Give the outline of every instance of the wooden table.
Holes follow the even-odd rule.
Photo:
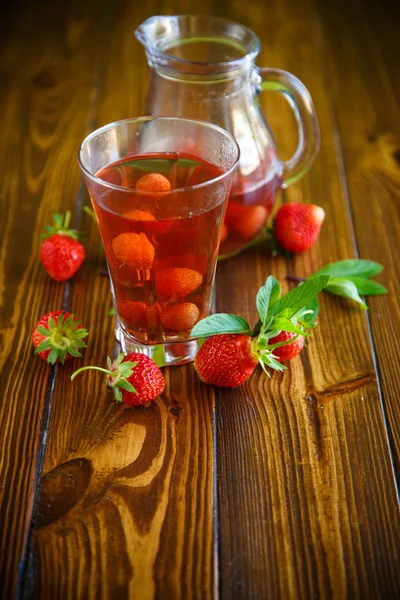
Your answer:
[[[397,492],[400,442],[399,369],[400,312],[399,308],[400,90],[398,11],[375,0],[319,0],[175,1],[52,0],[35,5],[11,4],[1,23],[0,109],[1,237],[1,300],[0,529],[0,587],[4,598],[139,599],[223,598],[227,599],[400,598],[400,536]],[[258,63],[290,70],[304,81],[314,98],[322,131],[322,149],[309,174],[282,195],[284,200],[313,202],[324,206],[327,218],[320,241],[311,251],[291,259],[272,259],[267,252],[253,250],[218,265],[217,309],[254,319],[254,295],[268,274],[273,273],[288,290],[287,275],[303,276],[334,260],[359,256],[384,263],[385,271],[379,279],[391,293],[368,300],[369,312],[325,293],[322,298],[322,311],[313,340],[285,374],[266,378],[259,368],[249,383],[231,391],[202,386],[191,367],[165,369],[166,391],[150,409],[136,409],[112,403],[100,376],[85,376],[72,385],[68,379],[78,363],[52,369],[34,355],[29,336],[37,317],[51,309],[65,308],[77,313],[91,333],[84,364],[101,363],[114,348],[108,279],[100,274],[99,237],[95,226],[81,210],[85,199],[77,163],[77,148],[87,132],[110,121],[140,113],[149,74],[143,50],[133,36],[134,28],[151,14],[199,13],[227,16],[252,28],[263,41]],[[75,224],[89,232],[88,259],[75,279],[63,285],[51,281],[38,261],[39,235],[53,212],[73,208]],[[289,110],[271,95],[264,106],[279,143],[283,157],[295,147],[295,130]]]

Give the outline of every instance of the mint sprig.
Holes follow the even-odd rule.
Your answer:
[[[285,368],[277,359],[273,352],[277,348],[291,343],[299,336],[309,336],[305,329],[315,327],[315,319],[319,311],[319,304],[317,300],[317,294],[329,283],[329,275],[324,275],[319,277],[315,277],[295,288],[282,297],[280,283],[272,276],[268,277],[264,285],[259,289],[256,299],[257,310],[260,318],[253,328],[241,317],[224,313],[212,315],[198,322],[191,331],[191,335],[195,337],[205,337],[224,334],[240,334],[249,335],[256,339],[255,348],[259,355],[259,360],[264,370],[268,367],[281,372]],[[269,341],[283,331],[294,333],[295,337],[274,344]]]
[[[325,290],[333,294],[350,299],[356,302],[366,309],[368,308],[360,296],[377,295],[384,294],[388,292],[387,288],[377,282],[371,280],[370,278],[382,272],[383,266],[376,262],[363,259],[348,259],[331,263],[321,268],[309,277],[308,281],[316,278],[322,275],[330,275],[330,280]]]

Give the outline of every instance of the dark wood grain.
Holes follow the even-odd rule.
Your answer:
[[[217,391],[221,591],[222,598],[297,598],[322,597],[376,598],[397,597],[400,587],[397,559],[400,549],[400,529],[394,517],[398,509],[390,455],[381,407],[367,318],[364,312],[342,300],[328,296],[323,298],[319,326],[310,345],[284,375],[274,375],[270,383],[260,372],[248,385],[228,393]],[[314,99],[321,124],[322,142],[321,152],[309,175],[286,192],[286,200],[312,202],[323,206],[327,216],[319,245],[310,252],[289,262],[275,261],[262,254],[247,254],[220,266],[218,282],[218,309],[237,312],[239,291],[243,311],[254,320],[256,312],[248,312],[257,289],[269,272],[283,281],[287,273],[305,276],[324,264],[357,255],[336,122],[331,82],[325,74],[322,32],[314,4],[283,0],[268,6],[268,22],[275,36],[258,25],[264,3],[253,2],[251,6],[235,4],[229,15],[253,28],[261,38],[263,50],[258,63],[285,68],[295,73],[307,84]],[[294,127],[284,111],[272,112],[279,104],[268,102],[266,108],[279,142],[283,130],[285,153],[296,140],[287,133]],[[342,92],[343,111],[350,98],[344,85]],[[336,87],[341,87],[340,71],[335,74]],[[387,300],[379,300],[390,310]],[[372,312],[376,306],[374,298],[371,302]]]
[[[1,203],[0,235],[1,239],[0,310],[1,327],[0,382],[1,387],[0,442],[0,590],[4,598],[12,598],[16,587],[17,569],[24,570],[24,557],[34,508],[37,477],[40,473],[55,372],[34,356],[30,338],[33,325],[41,315],[51,309],[60,308],[63,301],[63,286],[50,281],[38,259],[39,235],[55,211],[63,211],[74,204],[79,178],[76,162],[76,148],[86,126],[92,91],[92,78],[97,45],[98,13],[88,4],[84,7],[72,1],[65,9],[62,3],[42,3],[33,10],[24,4],[16,5],[7,20],[7,34],[2,39],[0,78],[0,108],[2,116],[2,133],[0,137]]]
[[[379,280],[391,291],[387,296],[374,298],[369,301],[371,327],[381,379],[384,406],[387,414],[394,451],[395,468],[400,474],[400,409],[398,401],[397,369],[400,359],[400,313],[399,308],[400,282],[397,271],[400,260],[400,108],[399,104],[400,80],[397,57],[397,69],[394,63],[395,28],[400,21],[400,6],[393,7],[393,11],[377,10],[377,4],[370,2],[363,3],[354,0],[344,3],[324,3],[321,7],[321,16],[329,43],[326,49],[325,58],[332,74],[332,90],[346,171],[348,175],[349,195],[358,251],[361,256],[382,263],[386,268]],[[361,43],[365,50],[361,55],[356,49]],[[358,99],[356,103],[348,103],[348,96]],[[333,43],[340,36],[341,44]]]

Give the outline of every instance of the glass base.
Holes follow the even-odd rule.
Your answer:
[[[196,340],[174,341],[151,345],[144,344],[138,341],[118,323],[115,330],[116,339],[120,342],[123,352],[127,354],[134,352],[142,353],[153,359],[159,367],[168,366],[176,366],[185,364],[193,361],[200,346]]]

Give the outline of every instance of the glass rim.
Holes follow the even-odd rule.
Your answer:
[[[240,149],[238,144],[234,137],[227,131],[215,124],[203,120],[169,116],[157,115],[151,115],[149,116],[135,117],[114,121],[103,126],[93,131],[85,137],[80,146],[78,152],[78,162],[82,172],[94,182],[105,187],[126,193],[147,196],[157,193],[162,194],[181,193],[199,189],[218,182],[231,175],[239,163],[240,157]],[[83,147],[98,135],[118,126],[126,123],[151,121],[152,120],[174,121],[195,123],[219,132],[227,139],[232,142],[237,151],[237,155],[231,167],[220,175],[201,183],[160,192],[154,192],[129,188],[108,182],[93,174],[85,167],[81,158]]]
[[[222,24],[233,25],[248,34],[251,41],[251,47],[247,48],[243,45],[246,52],[244,56],[239,58],[230,60],[209,62],[194,61],[172,55],[168,53],[168,48],[162,49],[158,44],[141,33],[141,28],[161,18],[171,18],[171,15],[154,15],[145,20],[136,30],[135,34],[138,40],[142,42],[147,50],[151,47],[151,55],[165,60],[169,63],[175,63],[182,66],[186,65],[198,68],[207,64],[211,69],[215,69],[213,74],[221,74],[239,70],[249,65],[251,65],[260,51],[261,46],[260,41],[256,34],[249,28],[232,20],[221,17],[216,17],[209,15],[174,15],[173,18],[178,19],[197,18],[208,19]],[[160,66],[167,66],[163,61]],[[186,74],[196,74],[196,72],[189,72]]]

